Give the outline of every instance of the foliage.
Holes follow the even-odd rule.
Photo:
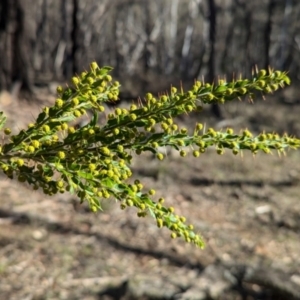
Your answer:
[[[142,183],[138,180],[132,181],[128,180],[132,175],[130,165],[134,154],[139,155],[146,151],[153,152],[158,160],[164,160],[164,154],[160,152],[161,147],[169,146],[179,151],[182,157],[187,156],[186,147],[192,148],[193,156],[198,157],[210,146],[214,146],[218,154],[222,155],[227,147],[236,155],[246,149],[255,154],[259,151],[270,153],[272,149],[282,153],[288,148],[300,148],[300,140],[287,135],[281,136],[275,133],[262,133],[255,137],[248,129],[237,135],[230,127],[225,131],[206,130],[202,124],[196,124],[193,133],[189,136],[187,128],[180,128],[174,122],[174,117],[194,111],[201,111],[204,104],[223,103],[246,96],[253,100],[255,92],[270,93],[291,82],[285,72],[269,70],[255,71],[252,79],[240,79],[229,82],[221,80],[216,84],[210,84],[197,81],[188,92],[172,87],[169,93],[162,94],[156,97],[149,93],[137,104],[132,104],[130,109],[115,108],[113,113],[108,113],[106,125],[98,125],[98,116],[105,113],[104,102],[117,101],[120,84],[109,75],[110,67],[99,68],[96,62],[92,62],[90,70],[72,78],[72,87],[57,87],[58,96],[53,107],[45,107],[37,118],[35,123],[29,124],[27,128],[12,136],[10,128],[4,128],[4,133],[9,136],[9,142],[2,144],[0,152],[0,167],[11,180],[15,177],[21,182],[27,182],[35,190],[41,188],[45,194],[50,195],[67,191],[78,196],[82,203],[87,200],[93,212],[101,209],[101,199],[113,198],[119,200],[121,209],[133,206],[137,208],[137,217],[144,217],[149,214],[155,218],[159,228],[166,227],[170,230],[172,238],[180,237],[201,247],[205,245],[200,235],[194,232],[193,225],[186,224],[186,217],[175,215],[174,208],[163,206],[164,199],[153,200],[155,189],[144,191]],[[79,129],[71,125],[73,121],[87,113],[88,109],[94,113],[88,124]],[[2,129],[5,123],[5,116],[1,112],[0,125]]]

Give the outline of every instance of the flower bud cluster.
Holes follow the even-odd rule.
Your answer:
[[[134,153],[139,155],[146,151],[151,151],[159,161],[166,157],[159,149],[169,146],[177,150],[182,158],[189,154],[188,149],[192,149],[192,156],[199,157],[208,147],[215,146],[217,154],[221,155],[229,148],[235,155],[246,149],[255,154],[259,151],[270,153],[273,149],[281,153],[287,148],[300,148],[300,140],[284,135],[262,133],[256,137],[247,129],[236,135],[230,127],[224,132],[205,127],[200,123],[196,123],[192,136],[187,128],[180,128],[174,119],[176,116],[194,111],[201,112],[204,103],[223,103],[247,95],[251,98],[253,91],[258,90],[264,93],[272,92],[290,82],[285,72],[257,70],[252,79],[241,79],[227,83],[224,79],[216,85],[196,81],[191,89],[186,92],[175,87],[171,88],[170,92],[157,97],[150,93],[146,94],[144,100],[132,105],[127,109],[118,107],[107,115],[107,123],[100,127],[98,123],[98,115],[105,112],[104,102],[114,102],[118,100],[119,90],[119,83],[112,80],[109,67],[99,68],[96,62],[91,62],[90,70],[72,78],[72,86],[64,88],[60,86],[57,89],[58,96],[53,106],[44,108],[34,123],[29,123],[27,130],[22,130],[16,135],[12,135],[10,127],[2,130],[11,141],[0,146],[0,167],[7,177],[29,183],[34,190],[41,189],[48,195],[67,192],[73,193],[82,201],[88,201],[93,212],[101,209],[100,201],[111,197],[119,200],[121,209],[136,207],[138,217],[144,217],[149,214],[154,217],[159,228],[166,227],[171,231],[171,238],[179,237],[200,247],[204,245],[201,236],[195,233],[193,226],[186,223],[185,217],[177,215],[173,207],[164,206],[164,199],[153,200],[155,190],[144,191],[143,184],[138,180],[132,182],[128,179],[133,175],[130,166]],[[76,127],[71,123],[85,114],[91,109],[93,115],[84,127]],[[4,127],[5,117],[0,112],[0,128]]]

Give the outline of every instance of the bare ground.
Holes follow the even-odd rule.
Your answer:
[[[200,250],[179,240],[170,240],[168,231],[158,229],[152,218],[138,219],[133,208],[122,212],[116,202],[108,201],[103,203],[104,211],[96,214],[90,212],[86,205],[79,205],[76,198],[66,194],[50,198],[39,192],[33,192],[26,186],[8,179],[1,175],[0,188],[0,299],[222,299],[300,299],[300,174],[300,151],[289,151],[286,157],[259,154],[255,158],[249,153],[244,153],[244,157],[235,157],[229,152],[219,157],[213,148],[199,158],[181,158],[173,151],[168,151],[168,159],[159,163],[150,155],[136,157],[133,165],[134,175],[143,181],[146,188],[152,187],[156,189],[159,196],[164,196],[167,203],[175,207],[178,214],[185,215],[203,236],[207,245],[205,250]],[[270,98],[265,102],[233,104],[223,107],[227,122],[218,123],[207,110],[201,115],[189,115],[177,121],[189,127],[196,121],[206,122],[207,126],[221,127],[230,125],[237,129],[246,127],[257,133],[264,130],[269,131],[286,132],[300,136],[299,105],[283,105]],[[9,119],[9,124],[16,131],[32,121],[42,104],[31,104],[6,100],[2,97],[0,102]]]

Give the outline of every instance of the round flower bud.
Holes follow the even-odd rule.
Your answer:
[[[49,133],[50,131],[50,127],[47,125],[43,125],[43,127],[42,128],[45,133]]]
[[[232,152],[235,156],[236,155],[239,153],[239,149],[235,148],[232,150]]]
[[[56,187],[60,189],[64,187],[64,183],[63,180],[60,180],[56,182]]]
[[[168,98],[166,95],[164,95],[160,97],[160,100],[163,102],[167,102]]]
[[[90,171],[94,171],[96,169],[96,165],[94,164],[89,164],[89,166],[88,167]]]
[[[64,91],[63,90],[62,86],[57,86],[56,90],[58,94],[60,94]]]
[[[130,107],[130,111],[133,111],[137,109],[137,106],[134,104],[133,103]]]
[[[57,100],[56,98],[55,105],[57,108],[61,108],[63,106],[64,102],[63,100],[58,98]]]
[[[93,70],[93,71],[99,68],[97,62],[95,62],[95,61],[91,63],[90,66],[91,70]]]
[[[164,130],[168,129],[169,125],[168,127],[168,124],[163,122],[162,124],[161,122],[161,128]]]
[[[193,106],[191,105],[186,105],[185,108],[187,112],[189,112],[193,111]]]
[[[198,123],[196,125],[196,130],[199,131],[203,129],[203,125],[204,124]]]
[[[68,128],[68,124],[67,123],[63,123],[62,125],[61,123],[61,129],[63,130],[67,130]]]
[[[193,151],[193,156],[195,157],[199,157],[200,156],[200,152],[196,150]]]
[[[31,143],[34,148],[39,148],[40,144],[41,143],[37,140],[33,140]]]
[[[59,151],[57,154],[57,155],[60,159],[64,159],[66,156],[64,152],[63,151]]]
[[[185,157],[187,154],[185,150],[181,150],[180,152],[180,156],[183,157]]]
[[[101,105],[99,105],[98,108],[99,112],[104,112],[105,111],[105,107]]]
[[[75,132],[77,130],[73,127],[69,127],[68,129],[68,133],[71,134]]]
[[[72,76],[72,80],[71,80],[74,85],[77,86],[79,83],[79,79],[78,78],[74,76],[73,78]]]
[[[86,77],[87,73],[88,72],[83,71],[85,72],[81,72],[80,77],[82,79],[84,79]]]
[[[80,111],[81,110],[75,110],[73,113],[74,116],[76,117],[80,117],[82,115]]]
[[[24,160],[22,159],[18,159],[16,162],[19,168],[20,167],[24,165]]]
[[[146,209],[146,205],[144,203],[140,203],[142,204],[139,204],[139,208],[142,210],[145,210]]]
[[[21,173],[18,177],[18,181],[21,182],[25,182],[26,180],[26,176],[22,174]]]
[[[87,78],[88,85],[89,84],[90,85],[94,83],[94,78],[90,76]]]
[[[186,222],[186,218],[182,216],[178,219],[183,223]]]
[[[181,128],[180,132],[183,134],[186,134],[187,133],[187,129],[185,128]]]
[[[27,150],[29,153],[34,153],[35,151],[35,150],[34,146],[29,146],[28,145]]]
[[[172,124],[171,127],[172,130],[174,131],[178,130],[178,125],[176,124]]]
[[[247,129],[243,131],[243,136],[250,138],[252,137],[252,133],[248,130]]]
[[[108,75],[107,74],[104,78],[104,80],[108,81],[108,82],[112,81],[112,76]]]
[[[153,98],[153,95],[151,93],[147,93],[145,96],[146,100],[149,101]]]
[[[110,154],[110,152],[109,148],[105,147],[101,147],[103,148],[100,148],[100,150],[103,154],[108,155]]]
[[[79,100],[76,96],[75,98],[73,98],[71,102],[73,107],[77,106],[79,104]]]
[[[7,135],[11,134],[11,129],[9,128],[5,128],[4,131],[5,135]]]
[[[165,200],[164,198],[159,198],[158,200],[160,204],[163,204]]]
[[[210,101],[214,99],[214,95],[211,93],[210,93],[206,95],[208,101]]]
[[[280,77],[282,74],[282,72],[280,71],[275,71],[274,74],[276,78]]]
[[[180,146],[185,146],[185,142],[184,141],[180,139],[181,140],[177,140],[177,145]]]
[[[267,71],[262,69],[262,71],[261,69],[258,73],[258,77],[261,77],[266,76],[267,72]]]
[[[161,219],[157,219],[157,226],[158,228],[162,228],[163,226],[163,220]]]
[[[171,238],[173,239],[177,238],[177,234],[174,232],[171,233]]]
[[[91,102],[96,102],[97,100],[97,96],[93,95],[91,95],[90,98]]]
[[[127,199],[126,202],[127,206],[129,206],[130,207],[134,205],[133,201],[129,199]]]
[[[126,209],[127,205],[125,203],[121,203],[120,206],[120,207],[122,210]]]
[[[109,100],[114,100],[114,94],[112,93],[108,93],[108,95],[107,95]]]
[[[118,116],[120,116],[122,114],[122,110],[120,108],[116,108],[115,110],[115,114]]]
[[[129,117],[131,121],[135,121],[137,118],[137,116],[136,115],[132,113],[132,114],[129,115]]]
[[[140,217],[144,217],[148,214],[147,213],[146,211],[141,211],[137,213],[137,216]]]
[[[118,135],[120,132],[121,131],[117,128],[114,128],[113,131],[114,135]]]
[[[148,194],[152,196],[155,195],[156,191],[154,189],[150,189],[148,193],[150,193]]]
[[[223,155],[224,153],[224,149],[220,148],[217,149],[217,154],[219,155]]]
[[[164,155],[161,153],[157,153],[156,157],[158,158],[156,159],[163,160],[164,159]]]
[[[173,207],[169,207],[168,210],[171,214],[172,213],[174,212],[174,208]]]

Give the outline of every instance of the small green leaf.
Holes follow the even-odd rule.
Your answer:
[[[90,122],[90,125],[93,127],[97,124],[98,120],[98,114],[96,110],[93,110],[93,116]]]
[[[41,123],[43,120],[44,122],[44,120],[47,116],[45,112],[41,112],[38,116],[37,121],[37,123]]]
[[[146,146],[144,148],[143,146],[143,151],[149,151],[153,153],[154,154],[157,152],[155,148]]]
[[[101,74],[102,76],[107,74],[109,72],[113,70],[113,68],[109,66],[105,66],[103,67],[98,71],[100,76]]]
[[[7,119],[3,112],[0,112],[0,129],[2,129],[6,122],[6,118]]]
[[[222,86],[218,86],[216,87],[214,92],[223,92],[227,90],[227,87],[224,85],[220,85]]]
[[[288,76],[284,76],[284,78],[282,80],[288,85],[292,84],[291,83],[291,81],[289,77]]]

